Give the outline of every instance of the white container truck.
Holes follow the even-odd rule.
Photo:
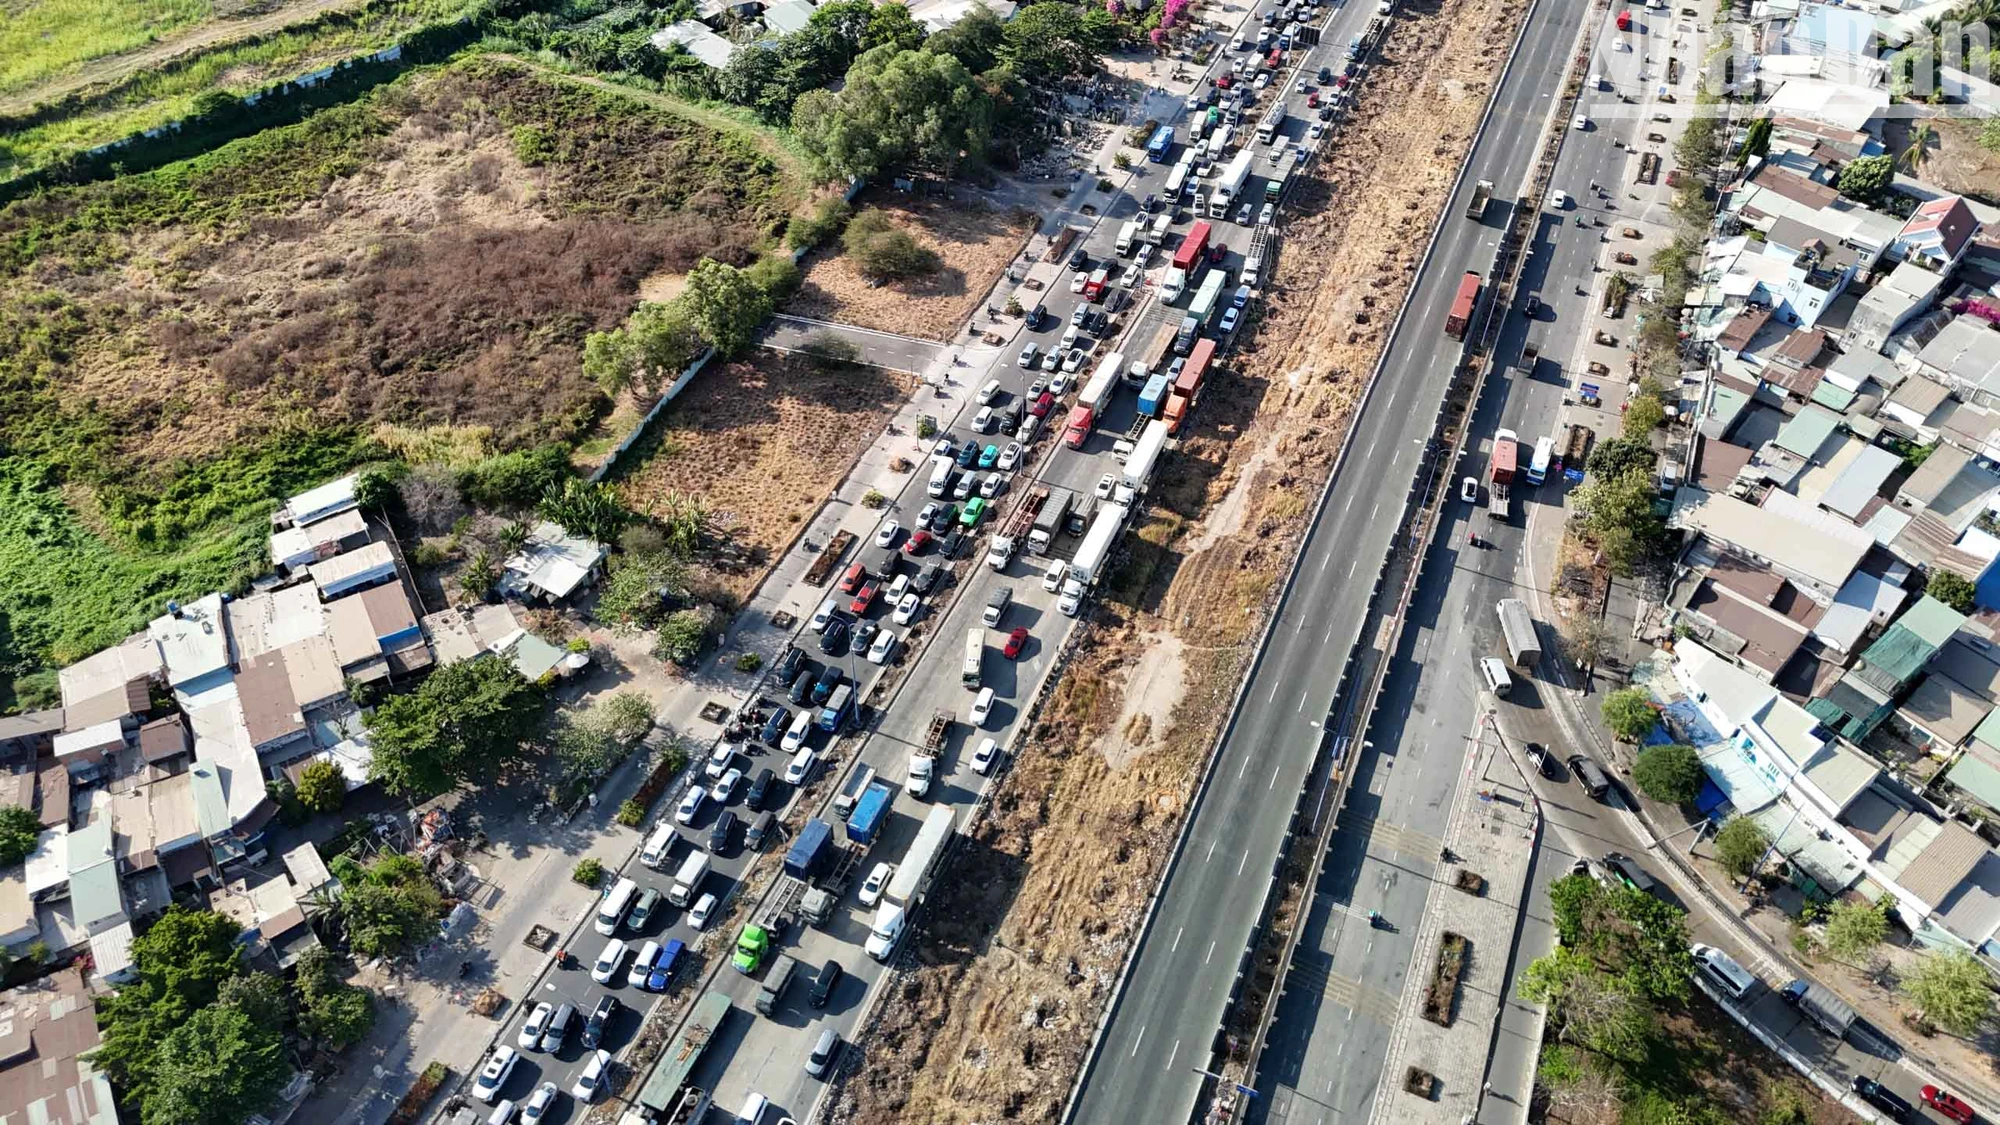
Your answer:
[[[906,927],[908,911],[922,895],[950,841],[954,825],[954,812],[948,805],[938,805],[930,811],[885,891],[865,944],[866,953],[879,961],[886,961],[893,952]]]
[[[1136,442],[1133,451],[1126,459],[1123,469],[1123,482],[1137,493],[1142,493],[1146,490],[1151,474],[1159,456],[1164,451],[1168,435],[1168,426],[1164,421],[1156,419],[1147,423]]]
[[[1120,229],[1115,243],[1115,247],[1118,254],[1123,255],[1131,251],[1142,227],[1138,220],[1131,220],[1124,223]]]
[[[1102,506],[1099,510],[1070,564],[1070,579],[1087,587],[1095,583],[1102,572],[1113,545],[1122,529],[1122,524],[1126,509],[1115,504]]]
[[[1219,219],[1227,217],[1230,206],[1241,193],[1249,177],[1253,156],[1252,152],[1246,149],[1238,154],[1223,171],[1215,187],[1213,199],[1210,206],[1210,217]]]

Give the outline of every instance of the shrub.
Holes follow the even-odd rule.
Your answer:
[[[852,207],[843,199],[836,197],[820,201],[809,216],[794,216],[788,222],[785,234],[786,245],[795,250],[814,249],[839,236],[853,214]]]
[[[1948,571],[1940,570],[1929,578],[1926,592],[1936,600],[1962,614],[1970,613],[1975,603],[1975,590],[1972,584],[1958,574]]]
[[[738,672],[747,673],[754,673],[762,667],[762,659],[758,654],[751,652],[745,652],[736,659],[734,666]]]
[[[697,607],[674,612],[661,625],[653,654],[658,658],[686,666],[694,663],[709,638],[709,617]]]
[[[935,252],[919,244],[914,237],[893,222],[884,211],[870,210],[855,216],[848,224],[842,238],[843,249],[863,274],[877,281],[901,280],[935,273],[941,266],[941,260]]]
[[[1640,790],[1653,799],[1676,805],[1688,803],[1699,793],[1705,777],[1698,755],[1692,746],[1674,744],[1649,747],[1640,753],[1634,766],[1633,777]]]
[[[745,271],[746,276],[769,296],[773,302],[781,302],[796,292],[802,282],[802,271],[788,256],[768,255],[752,263]]]
[[[879,509],[885,506],[887,502],[887,498],[881,491],[870,488],[860,500],[862,506],[873,509]]]
[[[572,872],[572,880],[585,887],[596,888],[601,882],[605,873],[603,865],[596,859],[587,857],[576,864]]]
[[[634,800],[626,800],[621,805],[616,815],[616,820],[620,825],[633,828],[639,827],[645,819],[645,806]]]
[[[1644,688],[1627,688],[1612,692],[1606,696],[1601,706],[1603,716],[1607,724],[1621,741],[1638,742],[1651,732],[1658,723],[1658,712],[1653,708],[1649,694]]]
[[[1715,845],[1718,862],[1735,876],[1741,878],[1750,875],[1768,847],[1770,840],[1764,829],[1748,817],[1738,816],[1726,822],[1717,835]]]

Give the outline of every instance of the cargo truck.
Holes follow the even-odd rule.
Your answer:
[[[1193,225],[1175,252],[1171,262],[1172,267],[1181,271],[1185,275],[1202,259],[1206,252],[1211,232],[1210,224],[1205,221],[1197,221]]]
[[[1177,326],[1171,321],[1163,321],[1157,328],[1143,351],[1138,352],[1133,365],[1144,370],[1148,379],[1163,373],[1169,361]]]
[[[1223,288],[1227,281],[1226,271],[1219,269],[1211,269],[1206,274],[1199,290],[1189,306],[1189,316],[1202,326],[1209,325],[1219,314],[1219,310],[1226,306],[1223,300]]]
[[[893,799],[893,791],[889,783],[882,781],[872,781],[860,795],[852,812],[846,821],[846,834],[849,840],[865,847],[872,844]]]
[[[1078,402],[1071,410],[1066,427],[1065,442],[1072,448],[1082,448],[1094,426],[1097,415],[1108,401],[1118,381],[1124,362],[1123,353],[1114,352],[1104,358],[1080,392]]]
[[[1467,218],[1476,221],[1481,220],[1492,197],[1495,185],[1491,180],[1477,180],[1467,209]]]
[[[1141,417],[1156,418],[1160,415],[1172,385],[1172,379],[1164,370],[1158,374],[1151,376],[1139,394],[1138,406]],[[1172,335],[1170,331],[1167,339],[1171,344]]]
[[[1085,587],[1092,585],[1101,574],[1105,563],[1121,529],[1126,509],[1115,505],[1102,505],[1070,564],[1069,579]]]
[[[1162,420],[1167,424],[1169,434],[1177,433],[1194,404],[1204,383],[1215,354],[1215,342],[1211,339],[1203,338],[1196,342],[1168,398]]]
[[[879,961],[888,961],[906,928],[908,912],[919,901],[949,844],[953,827],[953,809],[941,804],[931,810],[889,884],[873,921],[864,948],[869,955]]]
[[[1168,436],[1168,429],[1165,422],[1156,420],[1146,424],[1123,467],[1123,481],[1137,493],[1144,493],[1155,465],[1165,446]]]
[[[1517,439],[1513,430],[1501,429],[1496,433],[1491,461],[1489,497],[1489,516],[1497,522],[1505,522],[1510,518],[1511,502],[1510,493],[1517,469]]]
[[[1525,602],[1517,597],[1498,600],[1497,611],[1511,662],[1523,670],[1532,671],[1539,662],[1541,654],[1536,628]]]
[[[1270,224],[1259,224],[1252,236],[1240,275],[1240,283],[1254,287],[1258,284],[1269,253],[1272,236]]]
[[[1266,181],[1265,192],[1265,201],[1274,203],[1279,201],[1298,163],[1296,152],[1287,152],[1282,158],[1274,172]]]
[[[1078,494],[1065,521],[1064,529],[1073,536],[1081,537],[1086,533],[1094,516],[1099,503],[1094,495]]]
[[[1036,554],[1046,554],[1052,544],[1054,537],[1062,528],[1075,494],[1067,489],[1052,487],[1048,498],[1038,509],[1028,535],[1028,549]]]
[[[1049,496],[1048,486],[1037,485],[1030,490],[1020,504],[1016,506],[989,545],[986,562],[995,571],[1003,571],[1018,549],[1023,537],[1034,523],[1039,511]]]
[[[817,724],[821,730],[837,736],[854,726],[857,717],[854,684],[843,683],[836,688],[819,714]]]
[[[1251,151],[1246,149],[1235,156],[1223,171],[1216,185],[1209,212],[1211,217],[1220,219],[1227,216],[1231,205],[1241,194],[1249,176],[1253,155]]]
[[[692,1086],[689,1081],[710,1042],[728,1018],[733,1006],[726,994],[710,988],[693,1006],[690,1014],[661,1054],[637,1095],[637,1104],[652,1114],[671,1115],[653,1119],[661,1125],[686,1125],[700,1121],[709,1104],[707,1093]],[[689,1094],[699,1095],[691,1101]]]
[[[1109,282],[1109,273],[1107,267],[1099,267],[1087,276],[1083,294],[1086,300],[1092,302],[1097,302],[1102,300]]]
[[[908,769],[905,788],[912,797],[923,797],[929,792],[935,775],[936,763],[951,726],[950,714],[942,710],[935,710],[923,741],[913,753]]]
[[[844,820],[851,816],[859,797],[873,780],[874,774],[873,769],[863,764],[851,774],[833,802],[833,813]]]
[[[1799,1009],[1801,1014],[1837,1039],[1843,1039],[1858,1017],[1855,1010],[1831,991],[1818,983],[1803,978],[1794,980],[1785,987],[1782,994],[1786,1001]]]
[[[1260,143],[1270,144],[1282,128],[1287,118],[1287,108],[1284,100],[1281,96],[1258,126],[1257,136]]]
[[[1481,282],[1481,275],[1476,272],[1467,271],[1463,276],[1448,312],[1445,324],[1445,333],[1453,339],[1463,340],[1475,307]]]
[[[1121,255],[1129,253],[1135,244],[1141,229],[1141,223],[1137,220],[1130,220],[1121,225],[1115,244],[1116,251]]]
[[[831,825],[818,818],[811,818],[802,827],[787,852],[784,862],[784,869],[787,874],[799,879],[809,881],[823,870],[833,850]]]
[[[1154,132],[1148,142],[1146,149],[1148,161],[1154,163],[1163,163],[1171,150],[1173,144],[1174,132],[1171,125],[1160,125]]]
[[[1527,480],[1530,485],[1538,486],[1544,483],[1550,470],[1554,455],[1554,443],[1552,437],[1544,436],[1536,441],[1527,471]]]

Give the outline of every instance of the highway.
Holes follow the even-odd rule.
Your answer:
[[[1386,347],[1390,358],[1353,432],[1366,444],[1344,463],[1308,536],[1299,570],[1221,748],[1213,788],[1203,801],[1109,1030],[1087,1076],[1077,1121],[1183,1120],[1193,1107],[1207,1055],[1298,793],[1321,740],[1321,722],[1334,705],[1342,661],[1363,626],[1372,582],[1396,532],[1406,490],[1423,464],[1424,443],[1461,346],[1440,329],[1462,273],[1489,269],[1518,187],[1523,182],[1586,5],[1580,0],[1545,0],[1537,8],[1458,192],[1446,203],[1433,255],[1411,293],[1407,316]],[[1498,628],[1460,606],[1446,608],[1439,588],[1421,593],[1378,714],[1391,717],[1369,732],[1341,830],[1312,905],[1301,949],[1310,962],[1302,987],[1288,990],[1260,1073],[1253,1113],[1306,1121],[1366,1117],[1457,776],[1449,764],[1425,769],[1432,757],[1455,765],[1473,714],[1470,682],[1432,689],[1414,677],[1433,651],[1469,675],[1473,646],[1490,643]],[[1553,219],[1543,220],[1537,270],[1587,270],[1597,237],[1563,239]],[[1477,178],[1499,185],[1483,222],[1462,215]],[[1487,409],[1497,409],[1516,393],[1503,386],[1488,395]],[[1378,909],[1396,928],[1372,931],[1365,919]],[[1613,153],[1607,134],[1591,131],[1592,147]],[[1320,1113],[1293,1112],[1300,1091]],[[1546,410],[1552,420],[1559,385],[1551,382]],[[1516,349],[1526,327],[1509,327]]]

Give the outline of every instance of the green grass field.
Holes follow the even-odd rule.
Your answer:
[[[172,31],[195,24],[212,13],[211,0],[29,0],[23,7],[8,11],[6,19],[0,21],[0,93],[24,89],[92,59],[138,48]]]

